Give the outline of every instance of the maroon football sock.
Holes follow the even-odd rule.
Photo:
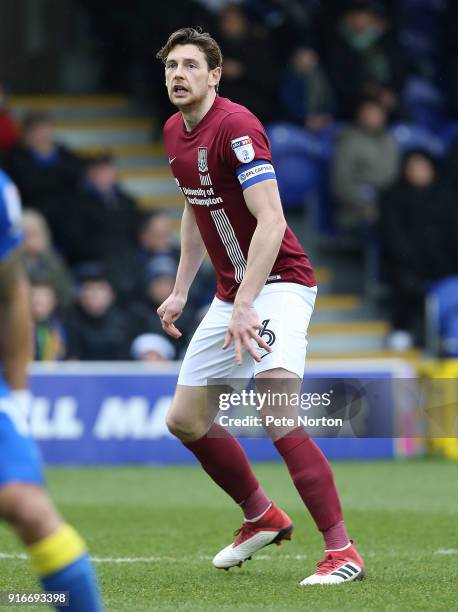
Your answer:
[[[334,550],[340,550],[349,545],[350,540],[349,539],[344,522],[343,520],[337,523],[329,529],[323,532],[323,536],[325,541],[325,548],[327,551]]]
[[[251,521],[259,519],[267,510],[271,505],[271,500],[266,495],[261,487],[259,487],[248,496],[240,505],[246,520]]]
[[[254,493],[258,490],[263,493],[253,472],[243,449],[237,440],[221,426],[214,423],[208,433],[197,441],[183,444],[198,458],[203,468],[219,487],[223,489],[237,504],[242,504]],[[254,498],[259,502],[259,492]],[[255,507],[256,512],[259,506],[256,502]]]
[[[298,492],[313,518],[319,530],[324,532],[343,520],[341,507],[336,487],[331,469],[327,460],[319,448],[302,428],[298,428],[275,442],[275,446],[285,462]]]

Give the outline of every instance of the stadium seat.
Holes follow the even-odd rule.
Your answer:
[[[286,209],[294,209],[303,208],[308,198],[315,196],[319,188],[321,177],[320,160],[323,155],[323,145],[315,135],[296,125],[285,123],[278,123],[268,126],[267,131],[271,144],[276,173],[283,204]]]
[[[403,103],[409,110],[409,114],[413,123],[434,131],[439,129],[445,124],[445,100],[443,95],[433,82],[417,76],[410,76],[405,85],[403,95]]]
[[[322,155],[322,145],[319,139],[312,133],[296,125],[283,122],[267,125],[267,133],[271,144],[273,156],[277,158],[283,155],[287,155],[300,154],[308,156],[314,159],[319,159]]]
[[[318,189],[320,177],[319,168],[316,162],[304,155],[291,154],[274,158],[276,174],[283,205],[286,209],[299,208],[304,207],[307,197],[315,194]]]
[[[436,356],[458,357],[458,275],[442,279],[431,286],[427,295],[426,309],[427,343],[428,349]]]
[[[412,123],[401,123],[391,126],[390,130],[397,142],[402,152],[406,152],[413,149],[422,149],[428,152],[435,157],[442,157],[445,152],[445,148],[441,139],[432,132],[422,126]]]
[[[444,145],[446,151],[448,151],[453,142],[458,138],[458,122],[454,122],[448,124],[444,126],[440,133],[440,137]]]
[[[282,201],[286,209],[295,208],[306,200],[311,213],[309,217],[314,230],[318,233],[324,235],[334,235],[336,230],[332,220],[331,200],[328,187],[328,178],[330,161],[333,153],[335,137],[342,128],[342,124],[335,124],[316,132],[310,132],[296,125],[285,123],[275,123],[267,127],[267,131],[271,144]]]

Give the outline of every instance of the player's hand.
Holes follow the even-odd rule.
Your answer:
[[[174,323],[181,315],[186,302],[186,298],[172,294],[157,308],[157,313],[161,321],[162,327],[167,334],[176,339],[180,338],[182,334],[174,324]]]
[[[253,305],[234,305],[232,317],[227,330],[223,346],[223,350],[227,349],[230,345],[232,341],[234,341],[236,361],[237,365],[241,365],[243,360],[243,351],[245,348],[255,361],[260,362],[261,358],[257,353],[253,345],[253,339],[257,343],[259,347],[270,353],[273,349],[256,333],[263,327],[260,323],[255,309]]]

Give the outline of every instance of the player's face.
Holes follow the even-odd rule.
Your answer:
[[[197,46],[190,44],[185,45],[177,45],[170,52],[165,63],[166,85],[170,101],[179,108],[183,108],[195,106],[202,102],[220,80],[221,68],[209,71],[205,55]]]

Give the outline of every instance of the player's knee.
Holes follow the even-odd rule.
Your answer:
[[[172,413],[168,413],[166,421],[167,427],[171,434],[181,439],[188,437],[192,432],[192,426],[188,419]]]
[[[13,485],[5,489],[0,498],[0,512],[4,519],[11,524],[23,538],[27,540],[45,536],[54,526],[58,519],[55,511],[45,492],[41,488],[30,485]]]
[[[25,490],[17,493],[11,507],[10,522],[19,527],[31,530],[38,529],[41,524],[46,518],[46,509],[41,501],[35,493]]]
[[[169,432],[184,442],[188,442],[196,440],[202,437],[206,432],[208,428],[197,419],[193,421],[186,416],[177,415],[173,413],[169,413],[166,418],[166,422]]]

